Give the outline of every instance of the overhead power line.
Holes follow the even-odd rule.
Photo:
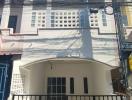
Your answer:
[[[47,0],[41,1],[37,1],[27,0],[29,1],[25,0],[27,1],[21,0],[11,0],[8,2],[2,2],[5,0],[0,0],[0,5],[18,5],[16,6],[21,5],[28,6],[33,5],[37,5],[35,6],[39,5],[37,6],[42,5],[55,5],[60,6],[58,5],[63,6],[61,5],[66,6],[81,5],[85,5],[83,6],[88,5],[98,5],[96,6],[101,5],[106,5],[111,4],[117,6],[132,6],[132,2],[98,2],[100,1],[95,2],[89,1],[91,2],[85,2],[81,1],[83,2],[79,2],[71,1],[72,2],[68,1],[58,1],[54,2],[56,1],[50,2],[45,1]]]

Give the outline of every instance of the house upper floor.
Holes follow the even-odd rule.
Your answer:
[[[67,57],[65,56],[72,57],[89,58],[96,59],[100,61],[103,61],[109,64],[118,65],[112,62],[118,60],[118,46],[116,38],[116,34],[118,31],[116,23],[114,14],[110,14],[106,13],[106,10],[111,11],[110,5],[108,8],[109,9],[101,8],[91,1],[87,2],[92,2],[90,7],[90,4],[83,6],[62,5],[58,3],[59,7],[58,5],[53,6],[50,5],[55,2],[60,2],[60,0],[56,0],[51,3],[51,0],[44,0],[50,2],[49,5],[46,6],[38,4],[40,6],[34,5],[17,5],[17,6],[10,4],[3,4],[3,6],[0,6],[0,25],[1,33],[0,40],[1,44],[0,46],[1,54],[19,53],[25,58],[39,59],[57,57]],[[131,32],[131,23],[130,19],[131,13],[126,10],[131,10],[131,7],[123,7],[122,10],[122,14],[121,18],[124,26],[124,32],[126,32],[125,36],[128,37]],[[37,2],[42,0],[35,0],[31,2]],[[66,1],[69,3],[71,0]],[[80,2],[80,0],[77,1]]]
[[[10,28],[10,34],[18,33],[23,35],[24,34],[38,34],[40,30],[50,28],[80,28],[95,29],[99,31],[99,33],[116,33],[116,28],[119,26],[115,26],[116,21],[115,17],[113,13],[115,9],[110,2],[112,2],[112,0],[103,0],[99,1],[95,0],[72,0],[72,4],[70,0],[1,0],[0,2],[3,2],[3,6],[0,6],[0,28],[6,30],[4,29]],[[126,36],[126,40],[128,38],[131,31],[131,23],[132,23],[130,19],[131,15],[130,11],[132,8],[129,6],[121,6],[120,8],[122,13],[121,17],[120,17],[122,21],[122,25],[124,26],[124,32]],[[20,5],[16,3],[23,2],[23,5]],[[26,3],[30,3],[32,5],[24,5]],[[45,5],[43,5],[43,2],[45,2]]]

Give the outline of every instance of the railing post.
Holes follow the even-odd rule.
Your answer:
[[[120,96],[120,100],[123,100],[123,96]]]
[[[12,100],[16,99],[15,98],[15,95],[13,93]]]
[[[93,100],[95,100],[95,96],[93,96]]]
[[[42,99],[40,94],[39,99],[40,100]]]

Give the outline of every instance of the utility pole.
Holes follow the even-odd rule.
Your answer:
[[[128,86],[129,88],[128,83],[128,65],[129,67],[128,62],[128,58],[131,52],[132,48],[128,48],[131,50],[127,50],[126,45],[127,45],[127,41],[125,39],[124,34],[125,36],[123,22],[122,15],[123,17],[121,10],[124,6],[130,6],[132,3],[132,2],[127,2],[129,3],[125,2],[118,2],[118,0],[116,1],[113,0],[112,4],[113,10],[115,12],[113,12],[115,19],[116,26],[116,30],[117,40],[118,46],[119,58],[120,62],[119,66],[120,64],[121,74],[121,78],[120,82],[123,86],[125,89],[126,95],[128,96],[128,100],[130,100],[130,91],[128,91]]]

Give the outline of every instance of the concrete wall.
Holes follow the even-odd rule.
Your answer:
[[[107,94],[112,94],[113,92],[113,88],[112,90],[113,87],[112,86],[111,75],[110,70],[111,70],[110,66],[107,66],[103,64],[93,63],[92,62],[93,67],[93,71],[92,75],[94,76],[93,79],[94,93],[95,94],[102,94],[100,95]]]
[[[58,57],[70,57],[89,58],[95,59],[97,60],[113,66],[118,66],[118,50],[116,40],[116,36],[114,35],[102,35],[104,34],[99,35],[98,32],[95,32],[87,33],[87,30],[82,31],[84,32],[79,32],[76,30],[49,30],[47,31],[39,31],[39,36],[24,37],[23,52],[21,61],[25,64],[31,62],[42,59]]]

